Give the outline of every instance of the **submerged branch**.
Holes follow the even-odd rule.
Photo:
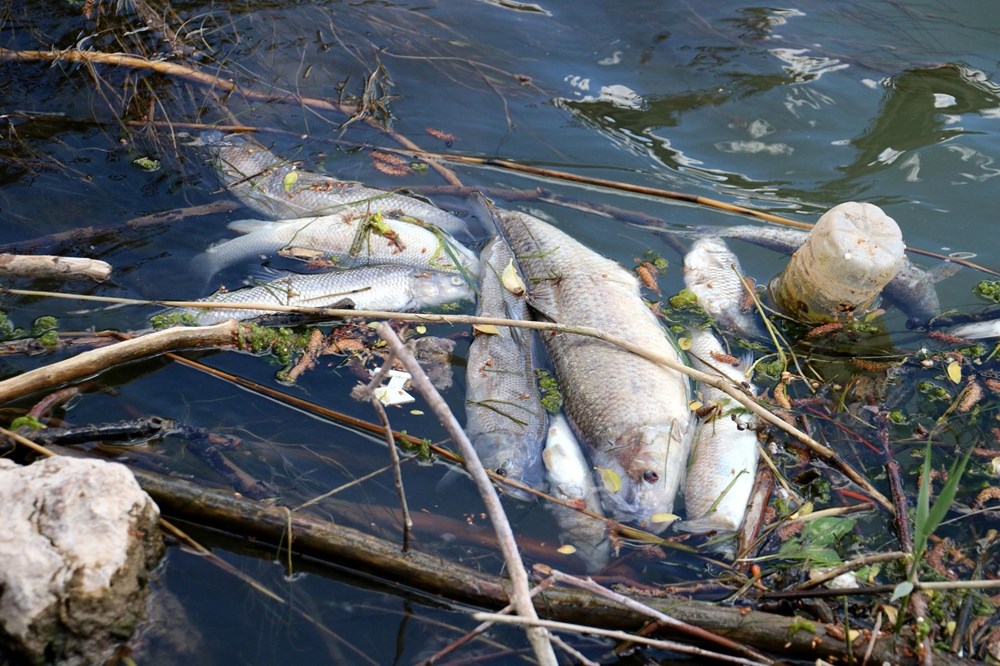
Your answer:
[[[389,580],[400,582],[407,589],[483,608],[501,608],[510,601],[502,579],[417,550],[402,554],[397,545],[356,530],[293,511],[291,518],[296,553]],[[811,659],[833,657],[846,660],[849,651],[836,627],[780,615],[675,598],[648,598],[643,602],[677,619],[758,649]],[[258,545],[281,543],[290,523],[286,508],[270,506],[180,479],[134,470],[139,483],[165,513],[253,541]],[[540,594],[535,603],[538,613],[545,618],[612,629],[637,630],[648,618],[588,591],[552,588]],[[876,635],[873,657],[880,662],[912,664],[916,661],[904,654],[908,639],[887,635]],[[949,654],[935,653],[939,664],[963,664],[970,663]],[[669,627],[663,627],[660,632],[678,637]]]

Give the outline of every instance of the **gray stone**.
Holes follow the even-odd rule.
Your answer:
[[[6,656],[29,663],[87,664],[102,661],[118,643],[126,640],[145,613],[148,574],[163,553],[163,542],[157,523],[159,512],[153,500],[141,490],[130,471],[122,465],[95,460],[54,457],[24,467],[0,458],[0,505],[4,514],[4,529],[0,531],[0,640]]]

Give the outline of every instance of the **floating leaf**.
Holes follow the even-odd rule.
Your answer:
[[[501,283],[510,293],[516,296],[521,296],[525,294],[526,290],[526,286],[513,262],[512,258],[503,270],[501,274]]]
[[[297,171],[290,171],[283,177],[283,188],[286,193],[290,193],[294,190],[297,183],[299,177]]]
[[[850,643],[855,642],[860,635],[861,637],[861,631],[854,629],[850,629],[847,633],[847,638]]]
[[[953,383],[958,384],[961,382],[962,374],[961,364],[957,361],[951,361],[947,367],[947,373],[948,377]]]
[[[476,332],[488,335],[497,335],[501,332],[497,326],[490,324],[476,324],[472,326]]]
[[[803,503],[797,511],[789,517],[790,520],[794,520],[799,519],[813,512],[813,503],[810,501],[806,501],[808,502]]]
[[[994,476],[1000,476],[1000,457],[996,457],[991,460],[991,471]]]
[[[424,411],[417,409],[413,409],[415,410],[410,410],[410,415],[420,416],[424,415]]]
[[[133,161],[133,164],[146,171],[151,172],[159,170],[161,165],[160,161],[149,157],[139,157]]]
[[[905,581],[898,584],[894,590],[890,602],[900,599],[909,595],[913,591],[914,585],[911,581]]]
[[[576,552],[577,549],[573,546],[569,544],[561,545],[557,550],[557,552],[564,555],[570,555]]]
[[[677,345],[681,351],[688,351],[691,349],[692,343],[691,339],[688,337],[681,337],[677,339]]]
[[[650,518],[650,523],[655,524],[671,523],[678,520],[679,516],[671,513],[661,512],[663,513],[653,513]]]
[[[419,325],[415,327],[415,331],[419,334],[424,334],[428,331],[427,330],[426,326],[422,325]]]
[[[622,477],[613,470],[598,467],[597,469],[600,473],[605,489],[612,494],[617,494],[622,488]]]
[[[689,402],[689,410],[693,412],[699,410],[703,407],[703,403],[698,400],[693,400]]]

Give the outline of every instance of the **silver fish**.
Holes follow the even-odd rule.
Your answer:
[[[233,291],[219,292],[199,301],[232,304],[233,308],[183,309],[179,312],[191,315],[196,323],[204,325],[217,323],[232,319],[243,320],[269,313],[239,306],[246,304],[269,304],[304,307],[329,307],[346,298],[352,302],[355,309],[402,311],[416,310],[473,298],[472,288],[459,276],[452,273],[420,271],[398,266],[372,266],[348,270],[305,275],[292,273],[266,283]]]
[[[738,258],[719,237],[704,237],[695,241],[684,258],[684,279],[686,288],[695,294],[702,309],[722,328],[753,338],[764,338],[764,332],[757,318],[741,309],[745,291],[740,279],[743,274]]]
[[[468,232],[465,222],[456,216],[419,199],[298,168],[294,163],[279,157],[246,135],[236,134],[225,136],[216,131],[207,131],[200,134],[200,142],[208,152],[210,164],[215,168],[224,186],[246,206],[273,219],[298,218],[314,215],[323,215],[350,211],[356,215],[365,215],[378,212],[397,218],[414,218],[455,235],[466,236]]]
[[[949,264],[946,271],[926,271],[916,266],[905,257],[895,277],[883,289],[883,296],[908,316],[907,325],[913,327],[925,326],[929,321],[940,313],[940,303],[934,284],[957,270],[957,264]],[[808,233],[804,230],[748,225],[730,227],[702,227],[698,230],[708,235],[736,238],[782,253],[791,254],[803,244]]]
[[[951,335],[971,340],[989,339],[1000,337],[1000,319],[992,319],[965,323],[946,329],[946,332]]]
[[[470,347],[467,368],[466,432],[484,466],[499,474],[538,489],[544,489],[545,477],[541,454],[548,427],[548,414],[542,407],[536,382],[535,369],[541,367],[540,344],[535,331],[514,327],[498,327],[496,334],[477,333]],[[477,312],[478,316],[514,319],[530,319],[523,294],[517,297],[501,283],[501,274],[511,264],[512,254],[506,242],[498,236],[484,248],[481,255],[481,278]],[[529,500],[533,496],[511,487],[505,487],[508,493],[520,499]]]
[[[603,515],[598,491],[595,485],[591,469],[585,458],[581,447],[564,415],[560,413],[551,418],[544,450],[542,454],[549,482],[550,494],[559,499],[576,503],[599,515]],[[589,574],[603,569],[609,561],[611,548],[606,523],[565,506],[547,503],[560,528],[561,541],[574,546],[576,555],[582,559]]]
[[[479,272],[478,256],[446,233],[389,217],[358,215],[350,210],[330,215],[278,221],[243,220],[230,223],[230,228],[244,235],[215,245],[194,259],[191,268],[206,279],[229,265],[281,251],[314,253],[340,267],[387,264],[407,266],[414,269],[465,273],[471,282]]]
[[[741,406],[720,390],[705,385],[701,390],[703,403],[719,405],[721,412],[697,425],[689,461],[684,494],[687,520],[677,524],[680,529],[691,531],[735,531],[742,523],[753,484],[759,455],[755,430],[757,418],[743,412]],[[756,394],[756,388],[746,380],[752,357],[746,356],[737,368],[719,359],[724,353],[721,343],[712,331],[695,329],[690,332],[691,347],[688,352],[692,367],[707,373],[720,374],[736,382],[748,385],[752,393]]]
[[[561,333],[542,335],[563,392],[565,410],[578,436],[587,446],[600,478],[605,507],[622,520],[637,520],[658,532],[664,530],[682,479],[693,429],[689,408],[690,386],[685,376],[596,338]],[[528,214],[495,209],[495,221],[514,252],[529,284],[529,303],[545,317],[562,324],[593,326],[672,359],[680,359],[677,351],[640,295],[637,279],[615,262],[599,255],[556,228]]]

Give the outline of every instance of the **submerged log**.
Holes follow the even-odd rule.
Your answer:
[[[401,552],[396,544],[308,515],[291,512],[286,508],[266,505],[186,481],[135,470],[140,485],[157,501],[163,513],[271,545],[287,543],[288,530],[292,530],[292,542],[296,553],[398,583],[400,592],[413,589],[461,603],[495,610],[510,603],[502,579],[420,551]],[[760,649],[796,657],[847,660],[849,653],[841,627],[742,608],[721,607],[710,603],[676,598],[641,599],[649,605],[675,618]],[[637,630],[645,625],[648,619],[620,605],[587,591],[552,588],[536,596],[535,604],[540,617],[606,628]],[[874,663],[914,664],[918,662],[907,649],[914,644],[910,638],[885,635],[878,637],[873,653]],[[936,655],[938,664],[966,664],[971,662],[944,653]],[[855,655],[864,651],[869,637],[864,631],[851,648]],[[661,628],[661,633],[671,635],[669,628]]]

